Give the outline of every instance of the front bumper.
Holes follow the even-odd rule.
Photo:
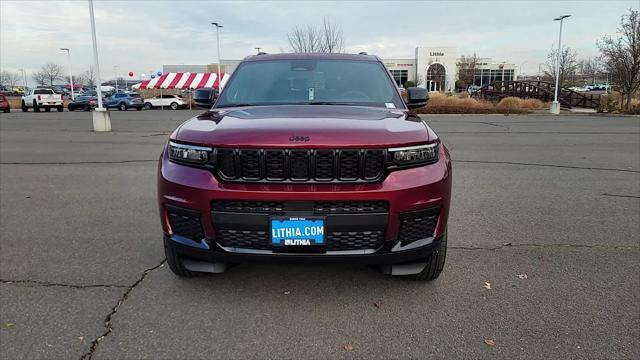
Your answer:
[[[211,171],[176,164],[169,161],[165,149],[159,163],[158,178],[158,199],[162,226],[165,237],[165,246],[170,246],[181,256],[204,261],[221,262],[270,261],[292,262],[296,261],[351,262],[375,264],[389,264],[406,262],[426,257],[435,249],[446,230],[450,202],[451,180],[451,164],[447,150],[441,145],[439,162],[426,166],[390,172],[381,183],[353,184],[253,184],[220,182]],[[354,225],[360,231],[374,230],[380,232],[382,242],[373,247],[351,251],[332,251],[328,249],[317,251],[284,252],[266,248],[239,248],[222,245],[221,227],[231,224],[250,230],[264,229],[268,216],[264,214],[233,214],[217,212],[212,205],[223,200],[277,202],[303,204],[315,202],[380,201],[387,203],[388,207],[383,214],[359,214],[335,216],[327,222],[338,231],[349,232]],[[411,214],[419,214],[437,209],[436,218],[428,236],[413,240],[408,246],[400,242],[402,222]],[[173,232],[169,219],[169,209],[177,208],[195,213],[202,228],[201,241],[194,241]]]

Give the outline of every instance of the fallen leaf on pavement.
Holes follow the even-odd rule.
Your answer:
[[[489,346],[494,346],[495,344],[495,340],[491,339],[486,339],[485,338],[484,343]]]
[[[491,283],[487,282],[485,282],[483,286],[485,289],[492,289],[491,287]]]
[[[524,274],[520,274],[516,275],[519,277],[517,278],[524,279],[528,279],[528,277],[526,273],[522,273]]]
[[[285,291],[284,293],[285,295],[289,295],[290,293],[290,291]]]
[[[381,304],[377,302],[374,302],[373,304],[375,308],[379,309],[381,308]]]
[[[8,328],[16,326],[14,325],[16,324],[12,323],[8,322],[10,323],[5,323],[5,327]]]
[[[513,244],[510,242],[505,242],[507,243],[503,243],[503,246],[510,246]]]
[[[345,351],[350,352],[353,350],[353,346],[350,344],[348,343],[344,345],[343,348]]]

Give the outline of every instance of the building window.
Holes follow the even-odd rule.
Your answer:
[[[390,70],[390,72],[394,79],[397,85],[397,86],[402,87],[408,80],[408,70]]]

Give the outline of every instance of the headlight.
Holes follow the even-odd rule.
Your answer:
[[[197,165],[205,165],[209,164],[213,149],[209,147],[205,147],[182,144],[171,141],[169,143],[169,156],[172,161]]]
[[[391,157],[391,161],[396,165],[400,167],[424,165],[437,162],[438,158],[438,148],[439,142],[430,144],[399,148],[390,148],[388,151]]]

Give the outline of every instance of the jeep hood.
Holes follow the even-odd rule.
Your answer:
[[[318,105],[280,105],[214,109],[200,116],[191,119],[182,124],[170,137],[174,140],[203,145],[238,147],[382,147],[402,146],[422,143],[435,139],[435,134],[417,117],[408,115],[404,110],[354,106]]]

